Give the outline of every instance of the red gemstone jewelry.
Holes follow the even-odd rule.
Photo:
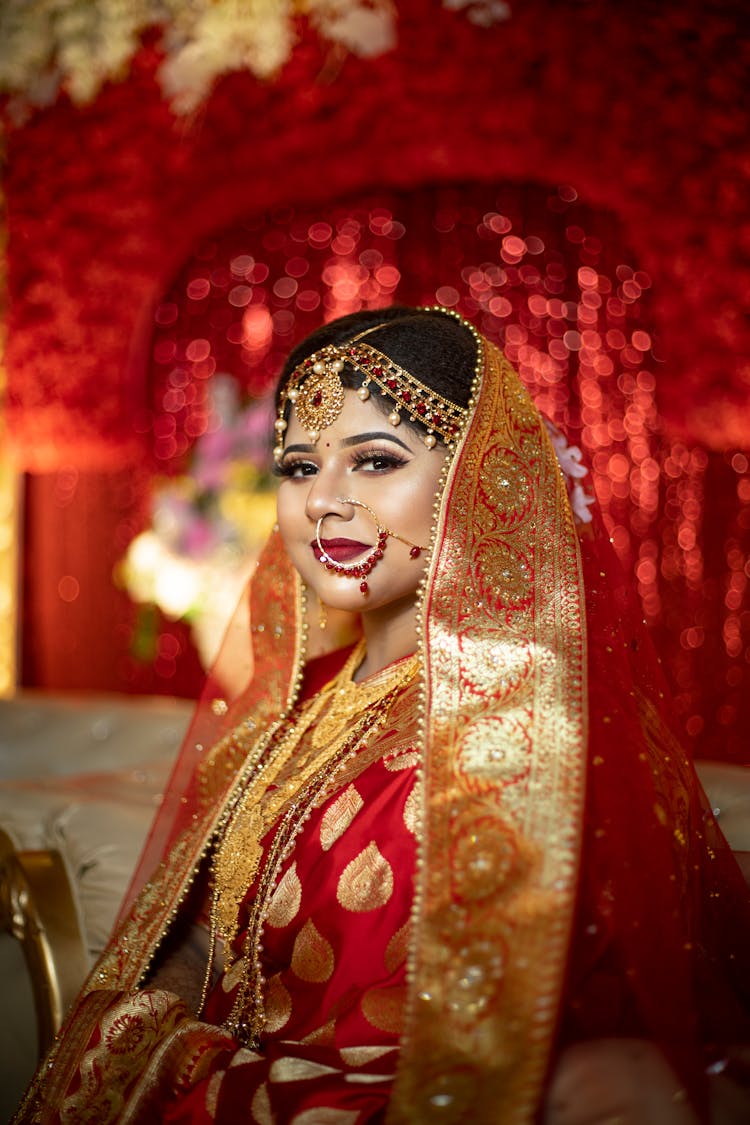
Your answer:
[[[362,579],[359,589],[364,597],[369,593],[369,586],[366,577],[383,557],[388,537],[396,538],[410,548],[409,553],[410,558],[415,559],[420,558],[423,548],[381,524],[374,510],[364,502],[351,498],[337,497],[338,502],[364,508],[374,520],[377,530],[377,545],[362,562],[353,564],[344,564],[336,562],[324,549],[321,539],[321,530],[323,522],[328,516],[320,517],[316,525],[316,540],[320,555],[320,562],[329,571],[345,577],[356,577]]]
[[[345,577],[354,577],[361,578],[360,590],[364,597],[370,592],[366,577],[382,558],[386,546],[388,535],[388,530],[380,524],[375,512],[365,503],[351,498],[346,498],[339,501],[364,508],[372,517],[375,522],[377,530],[377,542],[375,547],[363,561],[355,564],[345,564],[336,562],[325,550],[321,541],[321,527],[326,516],[321,516],[316,525],[316,540],[320,555],[320,560],[327,570]]]

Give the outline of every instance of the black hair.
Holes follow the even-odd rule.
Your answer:
[[[281,392],[294,369],[308,356],[328,345],[341,345],[372,327],[365,340],[423,383],[454,404],[466,407],[470,399],[477,361],[477,342],[471,331],[456,318],[438,310],[418,309],[405,306],[392,306],[382,309],[366,310],[341,317],[318,328],[293,349],[284,365],[277,389],[277,406]],[[355,389],[363,383],[363,375],[347,366],[341,376],[344,386]],[[394,405],[384,395],[373,394],[372,401],[387,415]],[[421,431],[421,426],[404,416],[403,421]]]

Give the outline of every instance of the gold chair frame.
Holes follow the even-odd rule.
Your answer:
[[[11,838],[0,828],[0,927],[20,942],[32,986],[37,1022],[37,1035],[40,1058],[46,1053],[87,973],[90,961],[67,871],[61,854],[55,850],[17,850]]]

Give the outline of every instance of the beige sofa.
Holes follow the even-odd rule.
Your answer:
[[[49,696],[23,693],[10,700],[0,700],[0,1022],[0,1121],[7,1120],[89,967],[105,943],[193,708],[189,702],[162,698]]]
[[[186,701],[121,697],[38,696],[28,693],[0,703],[0,923],[0,1110],[0,1120],[7,1120],[32,1073],[39,1054],[49,1042],[92,961],[104,945],[192,710]],[[750,880],[750,769],[704,762],[698,767],[713,807]]]

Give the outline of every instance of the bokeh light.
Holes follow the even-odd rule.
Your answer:
[[[209,383],[215,373],[232,373],[250,397],[263,397],[273,385],[289,348],[325,319],[391,303],[438,304],[457,309],[504,349],[541,408],[581,446],[592,470],[603,516],[619,559],[636,584],[645,616],[666,655],[680,713],[690,733],[705,738],[719,727],[729,743],[717,756],[740,755],[742,707],[737,700],[750,680],[750,462],[744,451],[709,454],[663,435],[658,411],[659,345],[649,307],[651,279],[629,252],[611,215],[585,207],[570,184],[551,189],[527,184],[498,190],[474,185],[419,192],[418,208],[409,194],[382,193],[317,212],[291,208],[252,217],[201,245],[164,296],[155,313],[151,372],[152,404],[142,426],[150,431],[159,472],[182,472],[190,446],[210,426]],[[706,498],[729,473],[737,478],[731,507],[706,513]],[[706,661],[722,666],[720,691],[704,682]],[[707,699],[715,700],[715,715],[703,713]]]

